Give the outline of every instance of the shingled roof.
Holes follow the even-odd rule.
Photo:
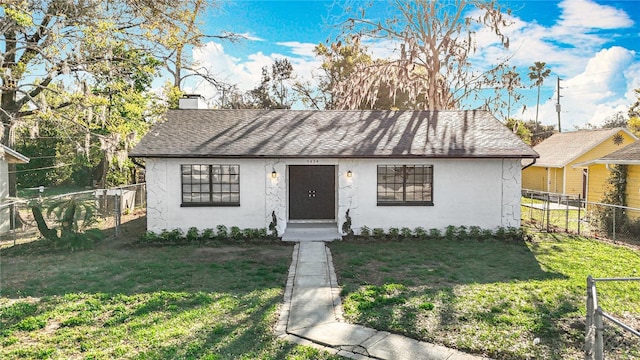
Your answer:
[[[623,128],[615,128],[611,129],[583,130],[569,132],[557,133],[546,139],[533,148],[541,156],[534,166],[543,167],[553,167],[560,168],[567,165],[579,157],[611,137],[620,131],[624,131],[633,136],[629,131]]]
[[[289,110],[169,110],[166,115],[166,120],[155,125],[130,153],[131,157],[271,157],[275,158],[300,157],[370,157],[445,157],[468,158],[537,158],[537,154],[489,113],[485,111],[307,111]]]
[[[630,144],[625,147],[593,161],[586,162],[584,165],[593,164],[617,164],[636,165],[640,165],[640,140]]]

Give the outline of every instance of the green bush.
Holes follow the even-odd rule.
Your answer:
[[[366,226],[362,226],[360,230],[360,236],[363,238],[367,240],[371,238],[371,229]]]
[[[208,228],[204,230],[203,231],[201,236],[203,240],[209,240],[214,238],[215,237],[215,233],[213,229],[209,228]]]
[[[236,240],[242,240],[244,236],[243,232],[242,231],[239,227],[235,226],[232,226],[230,230],[230,237]]]
[[[413,237],[413,233],[411,229],[407,227],[402,227],[400,230],[400,234],[402,238],[411,238]]]
[[[456,233],[456,238],[459,240],[467,240],[468,238],[468,232],[466,226],[463,225],[463,226],[458,227]]]
[[[216,228],[217,232],[216,235],[216,239],[220,240],[224,240],[228,238],[229,236],[228,230],[226,226],[224,225],[218,225]]]
[[[372,234],[374,238],[379,239],[384,239],[385,237],[385,233],[384,229],[380,228],[375,228],[372,230]]]
[[[417,227],[414,229],[414,233],[416,237],[423,240],[428,238],[428,234],[426,230],[422,227]]]
[[[448,240],[453,240],[456,238],[457,234],[456,227],[452,225],[448,225],[445,231],[445,238]]]
[[[189,228],[186,234],[186,239],[190,242],[194,242],[198,240],[199,240],[200,236],[199,231],[196,227],[192,227],[190,228]]]
[[[442,238],[442,231],[436,228],[431,228],[429,231],[429,238],[438,240]]]
[[[398,240],[400,234],[400,230],[399,229],[395,227],[391,227],[390,229],[389,227],[389,232],[388,234],[390,239],[393,240]]]
[[[482,229],[478,226],[471,226],[469,229],[468,237],[472,240],[478,240],[481,238],[482,234]]]

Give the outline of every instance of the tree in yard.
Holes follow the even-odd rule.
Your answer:
[[[551,71],[547,68],[545,62],[540,62],[536,61],[533,66],[529,67],[530,72],[528,73],[529,79],[533,81],[532,86],[537,86],[537,92],[536,115],[535,122],[537,127],[539,123],[538,119],[540,98],[540,90],[545,78],[549,76]]]
[[[483,70],[475,69],[469,59],[476,49],[474,34],[480,28],[489,29],[503,46],[508,47],[509,40],[502,32],[502,28],[508,25],[508,21],[495,1],[460,0],[453,2],[418,0],[407,2],[394,0],[390,17],[380,21],[371,20],[365,8],[343,22],[343,36],[362,42],[374,39],[386,39],[397,45],[395,58],[377,62],[356,64],[356,68],[347,79],[339,81],[336,85],[337,108],[356,108],[364,103],[375,104],[378,95],[375,91],[386,86],[389,90],[389,97],[395,97],[400,92],[405,92],[410,102],[417,108],[437,110],[459,109],[463,100],[480,99],[484,89],[498,87],[498,81],[494,74],[501,68],[502,64]]]
[[[156,19],[144,26],[153,30],[161,29],[161,31],[152,31],[153,41],[159,45],[154,54],[163,60],[163,66],[172,77],[172,81],[165,85],[164,90],[170,108],[178,108],[178,98],[183,94],[184,81],[188,78],[195,77],[208,83],[218,89],[227,85],[215,77],[208,68],[201,66],[188,55],[187,49],[202,46],[206,40],[215,39],[235,42],[245,38],[241,35],[226,31],[219,34],[206,34],[201,31],[202,22],[199,18],[217,6],[216,2],[208,0],[189,0],[180,2],[181,6],[173,6],[165,10],[167,15]],[[175,20],[171,27],[159,22],[166,21],[167,17]]]
[[[314,54],[322,59],[321,67],[318,72],[313,74],[317,84],[295,82],[294,89],[299,96],[302,102],[308,107],[318,110],[331,110],[337,108],[337,98],[335,93],[337,89],[337,85],[348,79],[355,70],[358,64],[371,64],[372,60],[370,56],[366,52],[366,48],[356,39],[346,38],[344,42],[340,41],[327,46],[321,43],[314,48]]]
[[[522,87],[521,79],[519,74],[515,70],[515,66],[504,73],[502,77],[502,84],[503,88],[507,91],[508,100],[506,106],[507,110],[506,119],[511,119],[511,111],[512,105],[516,103],[522,99],[522,95],[517,92],[516,90]]]
[[[91,138],[104,144],[103,154],[122,150],[123,139],[130,133],[111,133],[125,130],[126,126],[120,126],[116,129],[100,126],[96,130],[95,123],[102,119],[102,114],[111,115],[115,113],[109,105],[122,94],[136,92],[138,96],[145,91],[160,64],[155,57],[159,44],[154,41],[186,20],[178,10],[184,9],[171,0],[119,0],[109,1],[89,0],[77,2],[62,0],[15,1],[0,4],[3,15],[0,19],[0,41],[4,46],[0,51],[1,104],[0,113],[0,136],[3,144],[13,146],[18,129],[26,127],[37,127],[40,120],[54,121],[60,129],[88,134]],[[15,176],[11,176],[10,194],[15,196]],[[57,98],[55,102],[45,101],[53,93]]]
[[[532,134],[530,129],[526,125],[525,121],[509,118],[506,122],[506,126],[515,134],[522,140],[527,144],[532,145]]]
[[[627,127],[628,125],[629,130],[633,132],[636,136],[640,136],[640,89],[634,89],[637,96],[637,99],[633,105],[629,108],[628,113],[628,118],[629,116]]]
[[[263,109],[290,109],[295,99],[292,94],[291,85],[295,78],[292,66],[288,59],[276,59],[271,68],[271,72],[267,66],[262,68],[262,75],[261,80],[257,87],[249,91],[250,100],[249,107]]]

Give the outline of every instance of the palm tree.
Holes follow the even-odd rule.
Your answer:
[[[550,69],[546,68],[546,62],[540,62],[536,61],[533,66],[530,66],[529,69],[530,71],[528,75],[530,80],[534,81],[533,86],[537,86],[537,95],[536,116],[535,120],[536,128],[536,133],[538,126],[538,119],[540,96],[540,88],[544,81],[544,79],[550,75]]]

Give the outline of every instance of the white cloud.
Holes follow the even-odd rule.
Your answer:
[[[625,113],[633,100],[632,87],[640,83],[640,64],[633,64],[634,52],[621,47],[614,47],[602,50],[589,59],[582,72],[561,81],[561,121],[563,129],[572,129],[576,127],[582,127],[588,123],[594,125],[601,125],[607,117],[621,111]],[[539,120],[543,125],[557,125],[557,115],[555,105],[557,101],[557,91],[545,101],[541,100]],[[522,115],[523,119],[535,119],[535,100]],[[546,79],[547,86],[556,83],[555,79]]]
[[[243,58],[235,57],[226,52],[222,44],[212,41],[199,48],[193,50],[193,59],[202,66],[210,70],[220,81],[236,85],[240,91],[246,91],[255,88],[261,78],[261,71],[264,66],[270,67],[276,59],[287,58],[291,63],[298,80],[311,80],[313,71],[319,68],[321,63],[312,52],[315,44],[295,42],[282,42],[277,45],[288,47],[293,56],[277,53],[266,54],[262,52],[253,53]],[[209,101],[217,96],[218,91],[208,83],[201,82],[186,85],[184,91],[201,94]]]
[[[628,27],[633,25],[632,19],[623,11],[611,6],[598,4],[589,0],[567,0],[560,2],[558,6],[562,9],[562,13],[560,17],[560,26],[573,28],[602,29],[614,29]]]

